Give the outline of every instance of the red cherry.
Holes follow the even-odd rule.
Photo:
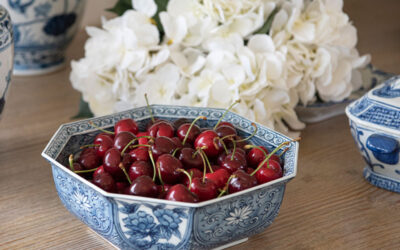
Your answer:
[[[282,164],[282,160],[281,159],[278,155],[274,154],[275,155],[271,155],[270,160],[273,160],[279,163],[280,164]]]
[[[199,198],[186,187],[182,184],[176,184],[169,189],[165,197],[166,200],[177,201],[186,202],[195,203],[199,201]]]
[[[125,182],[117,182],[116,185],[116,189],[119,194],[128,194],[129,183]]]
[[[184,148],[179,151],[178,158],[181,162],[183,165],[185,169],[196,168],[202,170],[203,168],[203,161],[201,155],[200,157],[200,153],[197,153],[195,156],[194,154],[196,151],[194,149],[190,148]]]
[[[223,149],[221,144],[220,143],[218,136],[216,132],[211,130],[206,130],[202,132],[201,132],[196,139],[194,144],[195,148],[200,148],[204,147],[204,151],[207,156],[210,157],[216,157],[222,150]]]
[[[174,136],[174,132],[175,132],[174,128],[170,122],[164,121],[160,121],[156,123],[149,127],[148,132],[151,137],[155,137],[164,136],[171,138]]]
[[[132,183],[128,189],[128,194],[137,196],[152,197],[157,197],[159,193],[158,194],[158,189],[156,184],[153,182],[152,178],[146,175],[142,175],[135,179]]]
[[[138,126],[136,122],[132,119],[128,118],[127,119],[123,119],[118,121],[114,126],[114,129],[115,135],[118,135],[119,133],[124,131],[134,133],[132,134],[137,134],[139,130],[138,131]]]
[[[93,179],[98,175],[100,175],[105,172],[103,165],[99,166],[96,170],[97,171],[94,171],[92,176],[93,178]]]
[[[133,133],[125,131],[123,131],[119,133],[115,136],[114,143],[114,148],[118,149],[120,153],[125,148],[127,144],[131,142],[136,137]],[[136,142],[134,143],[132,143],[132,145],[136,144]]]
[[[160,155],[165,154],[172,154],[175,149],[176,149],[176,145],[172,139],[168,137],[162,136],[158,136],[160,137],[155,138],[153,145],[151,146],[151,150],[153,154],[155,159],[157,159]]]
[[[112,138],[109,134],[105,133],[99,133],[95,138],[93,144],[98,145],[100,145],[95,147],[97,155],[101,158],[103,157],[106,151],[112,147],[114,142]]]
[[[211,180],[215,183],[218,188],[223,188],[228,180],[230,175],[230,173],[225,169],[222,168],[217,170],[212,173],[207,173],[206,175],[206,179],[210,179]]]
[[[135,135],[138,137],[140,137],[142,138],[138,138],[138,144],[143,145],[148,145],[148,143],[149,139],[145,137],[141,137],[143,136],[149,136],[149,133],[147,132],[140,132]],[[145,147],[139,147],[141,148],[145,148],[147,151],[147,148]]]
[[[269,165],[269,167],[268,168],[267,163],[263,164],[263,165],[255,174],[255,176],[259,184],[262,184],[279,178],[283,175],[281,166],[280,165],[277,161],[269,159],[268,161]]]
[[[173,185],[165,184],[163,185],[157,185],[158,192],[159,194],[157,198],[161,199],[165,199],[165,197],[168,191],[172,186]]]
[[[231,126],[229,127],[235,128],[233,124],[229,122],[223,121],[218,124],[217,128],[221,126]]]
[[[173,122],[172,124],[175,130],[179,130],[178,129],[182,124],[186,123],[190,123],[191,122],[187,119],[185,118],[180,118],[174,121]]]
[[[237,134],[237,132],[235,128],[230,126],[223,125],[219,125],[215,130],[215,131],[220,138],[222,138],[228,136],[236,136]],[[223,142],[227,142],[230,140],[227,138],[223,140],[225,141]]]
[[[148,162],[142,161],[134,161],[129,168],[128,173],[130,180],[132,181],[139,177],[139,176],[146,175],[150,177],[153,177],[153,168]]]
[[[264,146],[260,146],[261,150],[258,148],[252,148],[248,153],[246,157],[248,164],[253,167],[257,167],[265,158],[265,155],[268,155],[268,151]]]
[[[231,157],[225,157],[225,158],[222,162],[220,166],[224,169],[231,173],[235,172],[235,171],[240,169],[242,170],[246,170],[247,168],[247,166],[245,165],[243,165],[241,161],[235,158],[232,159]]]
[[[115,148],[110,148],[105,154],[103,160],[103,166],[105,171],[109,173],[113,176],[118,180],[122,180],[125,179],[124,173],[123,172],[119,166],[122,160],[121,154],[119,150]]]
[[[140,147],[133,149],[128,153],[130,156],[132,162],[139,161],[149,161],[149,156],[148,149],[143,147],[144,148]]]
[[[197,177],[192,179],[192,183],[190,185],[190,191],[197,195],[199,199],[199,201],[204,201],[212,199],[217,197],[218,193],[218,188],[216,184],[210,179],[204,179],[204,182],[202,178]]]
[[[159,172],[160,172],[161,178],[164,183],[170,184],[174,184],[178,182],[179,182],[182,173],[176,170],[179,169],[183,168],[182,164],[181,163],[178,159],[173,156],[169,154],[164,154],[159,157],[158,158],[156,162],[156,166]]]
[[[116,185],[114,179],[111,174],[110,174],[106,172],[101,172],[100,174],[96,174],[93,179],[93,183],[97,186],[108,192],[116,192]]]
[[[230,180],[228,189],[230,194],[231,193],[235,193],[258,185],[256,177],[251,175],[247,173],[242,170],[238,170],[233,173],[234,177]]]
[[[96,150],[92,148],[93,149],[86,148],[88,149],[83,150],[81,154],[78,159],[78,163],[85,169],[87,170],[97,168],[101,163],[101,158],[96,154]]]
[[[192,123],[185,123],[180,126],[177,131],[178,138],[182,141],[183,141],[186,135],[189,131],[188,137],[187,136],[186,142],[191,143],[193,143],[198,135],[200,134],[200,128],[196,125],[194,124],[191,129],[190,132],[189,129]]]

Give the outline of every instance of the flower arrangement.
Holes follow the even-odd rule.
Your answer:
[[[112,10],[121,15],[110,20],[102,20],[102,28],[90,27],[85,28],[90,37],[85,44],[85,57],[71,63],[72,69],[70,77],[73,87],[82,92],[83,100],[87,102],[94,115],[103,115],[145,105],[144,93],[148,93],[149,103],[217,107],[226,108],[236,100],[240,100],[233,111],[272,128],[286,133],[304,128],[304,124],[298,119],[294,108],[298,105],[307,105],[317,101],[341,101],[363,85],[359,70],[370,61],[368,54],[361,57],[355,47],[357,40],[356,30],[342,9],[343,0],[181,0],[120,0]]]

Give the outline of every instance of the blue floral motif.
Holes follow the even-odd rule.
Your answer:
[[[8,3],[10,7],[23,14],[24,14],[27,8],[34,3],[35,0],[8,0]]]
[[[400,97],[400,76],[396,76],[391,78],[385,82],[385,85],[380,88],[373,91],[373,94],[376,96],[384,98],[395,98]]]
[[[64,14],[55,16],[49,19],[47,23],[45,25],[43,29],[46,34],[54,36],[58,36],[63,34],[75,23],[76,19],[76,14],[74,13],[70,13],[68,14]]]
[[[35,15],[37,17],[47,17],[52,7],[50,3],[46,2],[48,3],[38,4],[38,5],[34,7]]]
[[[179,231],[179,225],[182,221],[179,214],[173,211],[165,209],[159,209],[154,211],[154,214],[158,220],[160,224],[158,227],[159,227],[159,231],[160,233],[159,237],[162,238],[169,240],[170,239],[172,235],[174,235],[180,239],[181,235]]]

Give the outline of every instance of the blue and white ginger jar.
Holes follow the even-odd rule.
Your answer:
[[[59,69],[65,65],[65,50],[74,37],[79,27],[79,22],[83,15],[85,0],[0,0],[0,4],[4,5],[11,15],[13,22],[15,45],[14,75],[31,75],[48,73]]]
[[[349,118],[351,131],[353,137],[361,153],[367,164],[364,170],[364,177],[372,184],[385,189],[396,192],[400,192],[400,160],[399,156],[400,152],[400,76],[395,76],[386,81],[382,84],[369,91],[366,95],[349,105],[346,109],[346,113]]]

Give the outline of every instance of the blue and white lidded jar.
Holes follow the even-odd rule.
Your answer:
[[[353,137],[361,153],[367,164],[364,170],[364,177],[372,184],[385,189],[396,192],[400,192],[400,161],[399,157],[400,153],[400,76],[396,76],[387,80],[382,84],[369,91],[368,93],[356,101],[350,104],[346,109],[346,113],[349,118],[351,131]]]
[[[15,45],[14,75],[24,75],[45,74],[59,69],[65,65],[65,50],[74,37],[79,27],[79,22],[83,15],[85,0],[0,0],[0,4],[3,4],[10,14],[13,21]]]
[[[13,66],[14,50],[13,33],[11,21],[10,16],[7,11],[4,7],[0,5],[0,116],[4,108],[6,100],[6,96],[10,85]]]

